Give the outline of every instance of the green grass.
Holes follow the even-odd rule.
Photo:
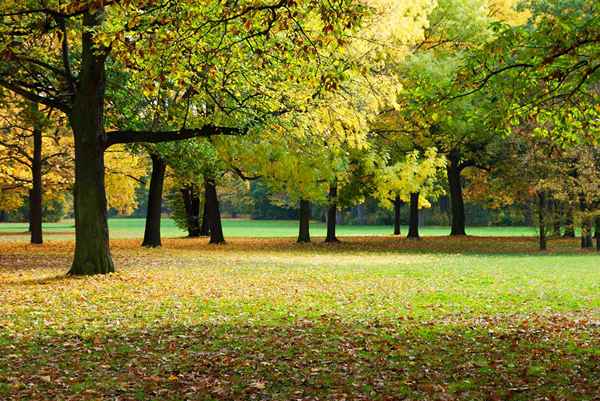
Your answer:
[[[600,384],[600,257],[594,252],[579,252],[576,240],[557,241],[562,253],[537,253],[535,241],[529,238],[426,238],[419,242],[386,237],[345,237],[343,244],[296,244],[288,238],[274,239],[232,238],[226,246],[209,246],[204,239],[166,239],[162,249],[145,250],[133,239],[112,241],[113,256],[119,272],[110,276],[75,279],[63,276],[70,262],[71,240],[32,247],[22,240],[0,242],[0,399],[5,400],[235,400],[418,400],[596,400]]]
[[[298,229],[297,221],[229,220],[225,219],[223,223],[225,237],[254,237],[258,238],[293,237],[297,235]],[[129,218],[114,218],[109,220],[109,228],[112,238],[143,238],[145,219]],[[467,230],[470,235],[479,236],[533,236],[537,234],[534,227],[472,227]],[[339,225],[337,229],[338,234],[342,236],[365,236],[388,235],[392,232],[392,227],[377,225]],[[74,229],[72,220],[59,223],[50,223],[44,224],[44,231],[49,234],[48,239],[67,239]],[[0,237],[8,234],[25,236],[27,229],[27,223],[1,223],[0,228]],[[177,237],[186,236],[185,232],[177,227],[171,219],[165,218],[161,224],[163,237]],[[446,236],[450,232],[448,227],[422,227],[421,234],[425,236]],[[326,235],[326,225],[319,222],[311,222],[311,234],[318,237]],[[407,227],[402,227],[403,233],[407,233]]]

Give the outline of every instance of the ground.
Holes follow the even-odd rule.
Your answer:
[[[577,250],[577,240],[552,241],[550,252],[538,254],[534,237],[472,237],[457,239],[430,237],[417,242],[385,236],[346,237],[341,245],[295,244],[292,238],[231,238],[226,246],[208,246],[205,239],[166,239],[163,249],[149,250],[139,248],[139,239],[116,239],[112,245],[117,274],[88,278],[66,278],[73,241],[57,240],[41,246],[30,246],[17,235],[8,235],[0,243],[0,400],[375,400],[599,400],[600,379],[600,256]]]

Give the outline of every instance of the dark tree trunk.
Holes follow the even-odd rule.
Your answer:
[[[166,168],[166,161],[157,154],[151,154],[152,164],[152,172],[149,191],[145,231],[142,246],[147,247],[161,247],[161,220],[162,198],[164,180]]]
[[[594,221],[595,229],[595,236],[594,234],[596,241],[596,248],[600,253],[600,216],[596,216]]]
[[[35,121],[33,133],[33,156],[31,165],[32,181],[32,188],[29,193],[29,218],[29,227],[31,235],[30,240],[32,244],[43,244],[42,221],[42,135],[42,131],[37,122],[37,105],[33,105],[33,111]]]
[[[327,224],[327,234],[325,242],[330,243],[335,243],[340,242],[336,236],[336,228],[337,206],[337,182],[333,182],[330,186],[328,197],[329,203],[326,220]]]
[[[81,63],[78,86],[73,101],[73,106],[69,116],[75,139],[75,166],[74,209],[76,233],[74,260],[69,274],[80,275],[107,274],[114,271],[114,265],[110,254],[107,218],[107,208],[104,178],[104,155],[106,136],[104,129],[105,57],[95,45],[93,38],[93,29],[101,24],[104,14],[101,8],[92,14],[86,13],[83,17],[83,28]]]
[[[574,211],[572,206],[571,205],[567,205],[566,209],[565,218],[565,226],[563,236],[565,238],[575,238],[576,234],[575,235],[574,216]]]
[[[582,222],[581,231],[581,249],[588,249],[593,247],[592,225],[592,221],[590,217],[585,217]]]
[[[223,234],[221,218],[217,193],[216,188],[216,184],[214,179],[206,179],[205,182],[206,207],[207,211],[208,224],[210,232],[210,244],[224,244],[225,240]]]
[[[206,197],[206,190],[205,193],[205,197],[203,207],[203,211],[201,224],[200,229],[200,236],[204,237],[208,237],[210,234],[210,230],[208,222],[208,206],[207,208],[208,203]]]
[[[402,200],[401,200],[399,195],[397,195],[393,202],[394,206],[394,235],[398,236],[401,235],[401,214]]]
[[[300,200],[299,219],[299,233],[297,241],[299,243],[307,243],[311,242],[310,237],[310,227],[311,207],[310,202],[306,200]]]
[[[462,189],[461,176],[461,170],[458,164],[458,157],[451,152],[451,153],[447,167],[447,176],[449,185],[449,189],[451,208],[451,236],[462,236],[466,235],[466,231],[465,227],[466,223],[465,218],[464,202]]]
[[[582,194],[580,197],[580,209],[582,213],[581,232],[581,248],[588,249],[593,247],[592,228],[593,222],[593,218],[586,215],[587,209],[588,209],[586,204],[584,195]]]
[[[419,232],[419,193],[411,193],[410,198],[410,207],[409,226],[409,230],[407,238],[412,239],[420,239]]]
[[[200,207],[200,198],[198,192],[193,185],[188,185],[180,190],[186,215],[186,221],[188,233],[188,237],[193,238],[200,237],[201,231],[199,219]]]
[[[539,249],[544,252],[547,248],[546,227],[545,215],[546,207],[546,196],[544,192],[538,192],[538,212],[539,234]]]
[[[561,237],[561,210],[560,203],[554,199],[550,201],[552,221],[552,236],[556,238]]]

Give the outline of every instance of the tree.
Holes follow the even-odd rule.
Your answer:
[[[44,192],[51,199],[57,199],[70,187],[71,180],[68,173],[72,164],[72,143],[65,136],[64,129],[59,128],[62,123],[53,110],[39,110],[37,103],[25,102],[5,102],[0,113],[0,151],[2,162],[0,170],[0,180],[4,182],[4,190],[11,190],[19,200],[13,207],[19,206],[26,196],[29,201],[29,224],[31,239],[31,243],[39,244],[43,243],[42,225]]]
[[[0,4],[0,85],[23,98],[63,111],[68,117],[74,135],[75,151],[75,185],[74,192],[76,239],[74,259],[70,273],[75,275],[105,273],[115,271],[109,249],[104,180],[104,150],[117,143],[159,142],[217,135],[239,134],[241,130],[217,126],[226,119],[214,115],[202,117],[199,112],[206,98],[220,99],[224,105],[243,107],[245,99],[254,104],[271,102],[266,109],[280,108],[263,84],[257,85],[260,79],[282,82],[280,73],[284,70],[299,77],[319,60],[319,47],[332,46],[332,41],[359,22],[366,10],[364,3],[351,1],[339,6],[313,7],[313,2],[244,2],[231,9],[228,3],[211,4],[188,0],[179,2],[161,1],[159,5],[140,0],[128,2],[126,8],[116,1],[22,1],[8,0]],[[194,128],[182,123],[173,131],[162,131],[125,129],[106,132],[107,89],[119,72],[128,74],[152,93],[161,82],[177,82],[189,99],[186,110],[195,110]],[[247,99],[237,86],[260,88]],[[306,84],[319,85],[322,75],[317,74]],[[316,29],[307,32],[302,26],[309,21]],[[269,55],[269,58],[256,57],[257,53]],[[282,37],[288,46],[281,46]],[[320,64],[321,71],[330,72]],[[216,98],[212,89],[219,91]]]

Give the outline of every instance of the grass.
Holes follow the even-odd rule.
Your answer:
[[[600,261],[596,253],[578,251],[576,240],[556,240],[550,253],[539,254],[533,238],[461,238],[430,237],[417,242],[388,237],[346,237],[340,245],[313,244],[299,245],[289,238],[269,239],[231,238],[226,246],[208,246],[206,240],[166,239],[162,249],[140,249],[138,240],[114,239],[112,247],[118,273],[104,277],[66,278],[73,241],[57,241],[34,247],[19,239],[0,242],[0,399],[5,400],[401,400],[597,400],[600,377]]]
[[[293,237],[298,235],[298,221],[270,221],[231,219],[224,219],[223,226],[225,236],[230,238],[247,237],[267,238],[280,237]],[[143,238],[145,220],[134,218],[114,218],[109,220],[109,228],[112,238]],[[473,227],[468,230],[469,235],[482,236],[536,236],[536,228],[528,227]],[[392,231],[392,227],[380,225],[339,225],[337,231],[340,236],[381,236],[389,235]],[[48,239],[69,239],[73,236],[74,230],[73,221],[68,220],[60,223],[50,223],[44,224],[44,230]],[[27,223],[1,223],[0,228],[0,240],[6,240],[8,235],[15,236],[25,239],[27,235]],[[164,218],[161,223],[162,233],[164,237],[181,237],[187,235],[184,231],[179,229],[170,218]],[[450,228],[434,226],[432,227],[422,227],[421,232],[423,236],[447,236]],[[318,237],[324,237],[326,233],[326,224],[314,221],[311,225],[311,234]],[[407,227],[402,227],[402,232],[407,233]]]

